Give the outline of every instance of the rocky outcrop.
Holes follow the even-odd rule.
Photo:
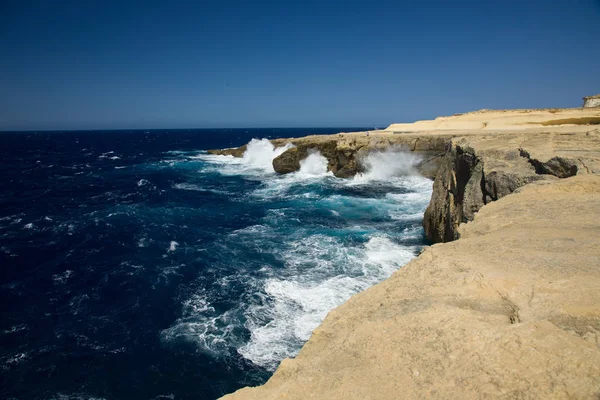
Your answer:
[[[215,149],[207,150],[207,153],[213,155],[227,155],[237,157],[242,157],[245,152],[247,148],[247,144],[242,146],[234,148],[220,149]]]
[[[486,169],[484,158],[480,157],[473,148],[450,143],[434,181],[432,198],[424,216],[423,225],[427,238],[434,243],[452,241],[459,238],[459,225],[473,220],[476,214],[483,205],[506,196],[525,184],[544,179],[534,168],[523,167],[523,160],[514,157],[515,150],[501,154],[505,160],[512,160],[513,164],[509,168],[505,164],[501,170]],[[551,165],[567,163],[559,158],[560,162],[553,161]],[[558,168],[557,176],[562,177],[563,169]],[[549,174],[555,170],[547,169]],[[495,154],[496,158],[501,155]]]
[[[273,160],[274,171],[283,174],[294,172],[300,170],[300,162],[312,151],[319,151],[328,161],[328,168],[336,177],[347,178],[364,171],[361,159],[373,151],[380,151],[392,148],[419,153],[422,157],[422,161],[415,166],[418,172],[427,177],[433,178],[438,170],[448,137],[433,135],[422,136],[410,135],[392,135],[373,132],[368,135],[364,133],[347,133],[336,135],[314,136],[292,139],[278,139],[271,141],[277,148],[291,142],[294,146],[281,154]],[[219,150],[208,150],[209,154],[232,155],[238,157],[243,156],[246,146],[238,148]]]
[[[379,151],[394,147],[422,154],[423,160],[414,167],[423,175],[434,179],[432,198],[424,216],[423,224],[427,238],[434,243],[452,241],[459,238],[459,225],[471,221],[482,206],[505,197],[521,187],[534,181],[561,179],[581,174],[600,174],[600,130],[578,131],[574,128],[562,133],[558,127],[556,132],[503,132],[480,134],[467,134],[463,132],[441,134],[423,133],[397,134],[371,132],[368,136],[364,133],[349,133],[337,135],[311,136],[303,138],[274,140],[273,144],[279,147],[291,142],[294,146],[273,160],[274,171],[285,174],[299,170],[301,161],[312,151],[319,151],[328,161],[328,169],[339,177],[350,177],[363,170],[361,159],[373,151]],[[211,151],[212,154],[226,154],[241,157],[246,149],[242,147],[233,149]]]
[[[294,147],[284,152],[273,160],[273,167],[276,172],[283,174],[294,172],[300,170],[300,161],[306,158],[311,151],[317,151],[328,160],[328,170],[338,177],[349,177],[360,171],[360,167],[356,159],[356,150],[339,151],[337,140],[332,139],[327,141],[321,141],[316,143],[304,142],[295,143]]]
[[[485,136],[466,136],[454,138],[450,141],[445,155],[435,177],[432,198],[424,216],[423,224],[427,238],[434,243],[452,241],[460,238],[459,225],[473,220],[475,215],[484,205],[502,198],[512,193],[522,186],[536,181],[562,179],[580,174],[597,173],[600,160],[596,157],[600,149],[600,139],[598,130],[577,135],[568,135],[572,145],[577,143],[579,150],[569,150],[563,136],[550,133],[535,134],[513,133]],[[533,156],[526,148],[535,149],[539,155]],[[540,152],[540,142],[545,148]]]
[[[600,107],[600,94],[597,95],[585,97],[583,99],[584,101],[583,108],[596,108]]]
[[[559,178],[567,178],[576,175],[578,171],[577,163],[572,159],[561,157],[554,157],[545,162],[532,158],[526,150],[520,148],[520,155],[527,158],[533,167],[534,166],[536,174],[542,174],[553,175]]]
[[[433,196],[425,213],[423,224],[427,238],[433,243],[453,241],[459,238],[459,225],[471,221],[482,206],[505,197],[524,185],[537,181],[567,178],[579,174],[600,173],[600,129],[577,132],[504,132],[480,134],[466,134],[462,132],[447,134],[415,133],[409,134],[372,133],[368,136],[363,133],[356,133],[273,140],[275,147],[291,143],[295,146],[273,160],[274,171],[285,174],[299,170],[301,161],[312,151],[318,151],[328,159],[328,169],[338,177],[350,177],[363,170],[361,161],[369,152],[384,150],[393,146],[421,154],[423,159],[415,168],[423,175],[434,179]],[[212,154],[226,154],[241,157],[246,149],[242,147],[233,149],[211,151]]]
[[[483,173],[483,162],[471,148],[450,145],[444,156],[434,182],[432,198],[425,213],[423,225],[428,239],[434,242],[444,242],[458,239],[458,225],[463,222],[470,221],[483,204],[484,197],[482,189]]]
[[[359,161],[361,155],[366,154],[364,146],[358,149],[338,149],[336,140],[316,144],[302,143],[288,150],[277,157],[273,161],[274,170],[279,173],[284,174],[294,172],[300,169],[300,161],[304,159],[312,151],[317,151],[328,160],[328,170],[332,172],[336,177],[345,178],[353,176],[357,173],[362,171],[362,167]]]

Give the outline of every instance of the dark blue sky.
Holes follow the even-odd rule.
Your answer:
[[[574,107],[582,104],[581,96],[600,93],[600,0],[490,1],[246,1],[69,1],[1,0],[0,5],[0,130],[220,127],[377,126],[484,108]]]

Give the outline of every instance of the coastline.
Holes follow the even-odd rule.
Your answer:
[[[490,398],[589,398],[600,394],[600,243],[600,128],[596,124],[600,117],[600,108],[592,109],[483,111],[410,124],[392,124],[387,130],[273,141],[277,145],[291,142],[298,148],[285,156],[283,165],[293,170],[296,160],[311,149],[324,150],[330,166],[344,174],[358,171],[361,153],[399,145],[412,151],[436,154],[434,192],[424,219],[425,231],[434,244],[387,280],[356,295],[341,306],[331,311],[294,360],[285,359],[270,380],[262,387],[241,389],[225,399],[305,398]]]

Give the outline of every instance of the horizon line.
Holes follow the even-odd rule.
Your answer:
[[[113,128],[105,129],[101,128],[83,129],[38,129],[16,130],[4,130],[0,129],[0,133],[29,133],[46,132],[51,133],[74,132],[100,132],[123,131],[150,131],[171,130],[175,131],[194,130],[224,130],[243,129],[250,130],[273,129],[319,129],[342,128],[366,128],[369,126],[362,126],[358,125],[354,126],[348,126],[340,125],[336,126],[333,125],[329,126],[310,126],[288,127],[283,126],[267,127],[225,127],[203,128],[196,127],[194,128]],[[380,128],[374,127],[373,129],[382,129]],[[389,126],[389,123],[384,126]]]

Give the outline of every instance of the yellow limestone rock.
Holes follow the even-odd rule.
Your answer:
[[[277,146],[289,142],[300,147],[331,146],[330,166],[344,166],[340,153],[350,160],[364,150],[400,146],[412,151],[446,152],[437,172],[431,210],[449,208],[447,215],[462,214],[455,218],[433,218],[433,230],[453,229],[451,237],[459,240],[433,245],[385,281],[351,298],[347,303],[331,311],[294,360],[285,359],[270,380],[262,387],[241,389],[225,399],[534,399],[600,399],[600,128],[600,109],[566,109],[481,111],[408,124],[394,124],[383,131],[348,133],[273,141]]]
[[[293,360],[285,360],[270,380],[262,387],[242,389],[224,399],[480,399],[484,398],[597,399],[600,394],[600,178],[591,174],[528,184],[515,192],[483,207],[471,222],[460,225],[460,240],[433,245],[387,280],[353,297],[345,304],[332,311]]]

